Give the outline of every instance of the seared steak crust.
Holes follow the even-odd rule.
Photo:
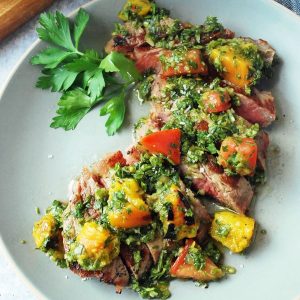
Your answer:
[[[129,274],[125,266],[120,257],[116,257],[112,262],[112,263],[106,266],[102,270],[96,271],[88,271],[81,268],[78,264],[74,264],[70,266],[70,270],[76,274],[83,278],[94,278],[109,284],[114,284],[116,288],[116,293],[121,293],[123,288],[128,285],[129,281]]]

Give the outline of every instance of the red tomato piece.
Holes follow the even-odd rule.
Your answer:
[[[151,153],[159,153],[164,155],[174,162],[174,164],[180,164],[180,145],[181,133],[180,129],[170,129],[168,130],[164,130],[152,133],[144,137],[140,141],[141,145]]]
[[[162,56],[166,59],[166,64],[162,66],[162,76],[165,77],[175,76],[177,75],[198,74],[207,75],[208,71],[207,66],[203,60],[200,50],[195,49],[193,50],[188,50],[174,67],[173,64],[173,59],[175,62],[174,56],[177,56],[171,50],[167,50],[163,51]],[[168,65],[171,60],[171,66]]]
[[[257,159],[258,152],[257,145],[254,139],[250,138],[246,138],[240,139],[232,137],[228,137],[222,142],[219,154],[218,161],[224,168],[228,168],[235,171],[242,176],[254,174],[253,173],[256,167]],[[232,159],[235,155],[234,162]]]
[[[207,132],[209,128],[209,125],[207,121],[203,120],[201,120],[196,126],[199,131]]]
[[[227,91],[223,92],[215,91],[211,91],[204,93],[202,97],[202,101],[204,108],[207,113],[216,113],[224,111],[230,108],[231,106],[229,93]]]
[[[180,266],[182,266],[185,262],[185,257],[187,256],[188,252],[188,251],[190,247],[193,242],[193,240],[189,239],[190,240],[186,240],[186,244],[182,251],[176,260],[171,267],[170,270],[171,275],[176,275],[177,272]]]
[[[190,248],[194,241],[190,239],[186,241],[186,244],[179,256],[171,267],[170,272],[171,275],[178,278],[190,279],[207,282],[208,281],[215,280],[224,276],[224,272],[219,268],[207,257],[205,259],[205,265],[204,269],[196,269],[194,265],[186,262],[185,260]]]
[[[237,152],[238,143],[237,142],[235,138],[231,137],[226,137],[228,138],[225,138],[221,145],[219,153],[219,163],[225,168],[229,167],[228,166],[228,161],[229,157],[230,157]]]
[[[254,139],[250,138],[244,138],[238,148],[238,152],[242,159],[247,162],[247,163],[249,167],[252,171],[253,172],[256,166],[258,152],[257,145]]]

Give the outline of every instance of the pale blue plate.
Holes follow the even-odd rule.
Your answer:
[[[83,282],[66,270],[60,270],[42,254],[34,250],[31,234],[32,223],[38,218],[35,212],[35,207],[45,208],[53,198],[64,199],[67,193],[67,186],[70,179],[78,173],[84,164],[89,164],[106,153],[118,149],[124,149],[130,144],[132,124],[137,117],[145,113],[148,108],[139,106],[133,99],[127,127],[114,137],[107,137],[104,131],[104,119],[100,119],[97,110],[88,115],[73,132],[49,129],[49,123],[55,111],[55,105],[58,95],[34,88],[34,83],[40,71],[28,63],[29,58],[43,46],[38,43],[33,46],[20,63],[11,77],[2,96],[0,104],[0,193],[1,197],[0,216],[1,244],[23,277],[41,297],[52,299],[139,299],[136,294],[127,290],[120,296],[115,294],[112,286],[92,281]],[[276,97],[278,112],[278,121],[270,128],[271,138],[271,147],[269,163],[269,182],[261,190],[256,201],[254,214],[261,228],[268,230],[266,235],[258,234],[255,244],[246,255],[227,255],[226,262],[237,267],[237,274],[223,281],[211,284],[207,290],[197,287],[191,282],[173,282],[171,287],[173,299],[248,300],[258,299],[291,300],[300,295],[300,224],[300,98],[300,57],[300,18],[275,2],[268,0],[191,0],[187,1],[175,0],[158,2],[172,10],[172,15],[191,22],[201,23],[207,15],[218,16],[225,26],[234,30],[239,35],[266,39],[274,46],[278,53],[281,62],[271,86]],[[86,45],[101,49],[108,38],[116,20],[116,15],[122,5],[122,1],[113,0],[93,1],[85,7],[91,15],[91,20],[87,34]],[[24,245],[20,245],[21,238],[29,242]],[[49,159],[47,155],[53,155],[53,159]]]

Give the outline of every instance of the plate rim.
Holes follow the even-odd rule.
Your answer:
[[[37,299],[50,299],[43,291],[38,288],[26,274],[18,265],[11,254],[4,241],[2,235],[2,231],[0,228],[0,252],[4,254],[5,260],[11,268],[12,270],[22,282]],[[0,90],[0,105],[6,90],[13,77],[21,65],[32,50],[42,42],[38,37],[35,40],[26,50],[20,57],[12,69],[9,73]],[[300,15],[298,15],[294,12],[283,5],[274,0],[260,0],[261,2],[265,2],[269,5],[274,7],[290,17],[292,17],[295,21],[299,23],[300,28]],[[101,2],[104,0],[91,0],[84,4],[78,6],[77,8],[65,15],[68,17],[73,17],[78,11],[81,8],[89,7],[90,6],[97,2]]]

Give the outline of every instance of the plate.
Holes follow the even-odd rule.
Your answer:
[[[26,54],[11,77],[2,96],[0,104],[0,225],[2,246],[19,272],[42,298],[55,299],[139,299],[136,294],[126,289],[121,296],[115,294],[112,286],[93,281],[83,282],[67,270],[60,270],[41,253],[36,251],[31,236],[32,223],[39,218],[35,212],[35,206],[44,209],[54,199],[65,199],[67,192],[68,181],[79,173],[83,165],[88,165],[108,152],[118,149],[124,150],[130,144],[132,123],[139,117],[146,114],[148,107],[139,105],[134,97],[129,101],[130,107],[125,127],[115,137],[107,137],[104,130],[104,118],[100,119],[96,110],[83,119],[75,131],[66,132],[49,128],[50,121],[55,112],[55,106],[58,94],[36,89],[33,85],[39,74],[38,68],[31,66],[28,61],[44,44],[37,42]],[[164,0],[157,3],[170,9],[173,16],[196,23],[201,23],[207,15],[217,16],[224,25],[240,35],[266,39],[276,48],[280,61],[275,77],[269,84],[276,97],[278,113],[278,121],[270,128],[271,140],[268,183],[260,189],[256,200],[254,214],[261,228],[266,229],[267,234],[263,235],[258,232],[254,246],[244,255],[227,255],[225,262],[237,268],[237,274],[217,283],[212,283],[207,290],[197,287],[191,282],[172,281],[171,288],[174,300],[183,298],[208,300],[231,299],[270,299],[274,300],[293,299],[300,294],[299,260],[300,246],[299,231],[300,199],[300,121],[299,80],[300,18],[274,2],[266,0],[232,0],[191,0],[187,1],[175,0],[170,1]],[[122,5],[122,1],[112,0],[93,1],[84,8],[92,15],[84,42],[86,47],[92,47],[101,50],[110,35],[117,13]],[[24,245],[19,242],[23,239],[28,242]]]

